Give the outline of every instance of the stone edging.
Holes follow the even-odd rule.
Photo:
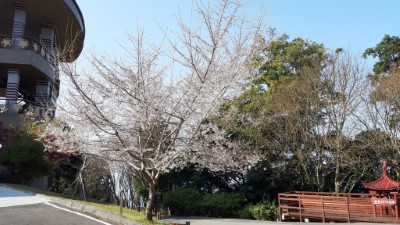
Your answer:
[[[73,210],[76,211],[86,213],[94,216],[104,220],[108,222],[119,224],[128,225],[141,225],[141,224],[129,220],[125,218],[110,212],[106,210],[97,208],[93,206],[87,205],[73,201],[59,198],[42,195],[39,194],[38,196],[46,198],[57,204]]]

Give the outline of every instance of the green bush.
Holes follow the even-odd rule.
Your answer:
[[[193,215],[199,212],[201,200],[201,194],[200,194],[195,191],[196,190],[179,188],[172,191],[168,192],[165,193],[163,197],[162,203],[163,207],[167,208],[167,207],[171,210],[171,214],[176,215]]]
[[[44,148],[43,144],[35,139],[35,136],[28,132],[23,130],[17,134],[16,138],[9,143],[5,148],[1,149],[0,154],[0,163],[8,167],[13,170],[16,174],[20,176],[25,184],[29,184],[33,178],[42,176],[47,174],[50,172],[50,168],[49,163],[45,159]]]
[[[166,192],[163,197],[162,204],[164,208],[168,207],[173,215],[194,215],[201,216],[224,217],[238,217],[239,215],[240,209],[242,206],[243,199],[242,195],[235,193],[226,193],[204,194],[198,193],[196,190],[179,188],[169,192]]]
[[[238,217],[240,209],[242,205],[243,199],[242,195],[235,193],[215,193],[213,194],[207,194],[203,197],[202,202],[202,209],[204,216],[221,217]]]
[[[251,213],[250,210],[252,206],[253,208],[253,205],[252,204],[248,204],[250,205],[246,205],[242,210],[240,210],[239,214],[239,218],[244,219],[255,219]]]
[[[250,212],[255,219],[260,220],[264,220],[275,221],[278,217],[278,208],[275,204],[275,202],[271,202],[273,203],[266,201],[262,202],[261,202],[251,207],[250,208]]]

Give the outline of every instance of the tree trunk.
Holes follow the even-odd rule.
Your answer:
[[[340,193],[340,184],[339,180],[340,170],[340,166],[339,161],[337,161],[335,171],[335,176],[334,191],[338,193],[339,191]]]
[[[120,193],[120,198],[119,202],[120,204],[119,203],[120,207],[120,216],[124,215],[123,214],[123,190],[121,190]]]
[[[81,171],[79,175],[80,187],[80,191],[81,199],[84,199],[82,200],[87,201],[86,196],[86,190],[84,181],[83,174]]]
[[[146,213],[146,219],[150,221],[152,221],[152,211],[154,207],[155,196],[156,192],[156,185],[151,182],[150,181],[149,188],[149,193],[147,201],[146,210],[145,215]]]
[[[86,196],[86,190],[84,180],[84,175],[83,175],[85,167],[88,165],[86,156],[82,156],[82,160],[83,160],[81,168],[79,170],[79,175],[78,175],[80,186],[80,197],[85,201],[87,201]]]

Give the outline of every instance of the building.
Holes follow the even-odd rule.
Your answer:
[[[84,20],[76,0],[0,0],[0,145],[4,146],[7,142],[6,128],[10,126],[20,126],[22,121],[21,114],[29,109],[35,111],[38,116],[43,117],[56,108],[60,84],[59,75],[59,63],[74,61],[81,53],[83,46],[85,34]]]

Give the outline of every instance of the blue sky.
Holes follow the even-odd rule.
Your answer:
[[[250,12],[254,12],[263,6],[265,13],[265,19],[268,26],[275,27],[279,33],[287,33],[291,38],[300,37],[323,43],[328,49],[345,48],[357,52],[363,52],[366,48],[375,46],[382,38],[384,34],[400,36],[400,0],[248,0]],[[179,14],[179,10],[184,14],[190,10],[191,0],[117,0],[113,1],[99,0],[94,1],[88,0],[77,0],[84,15],[86,26],[86,38],[85,43],[86,49],[93,49],[98,53],[119,54],[117,41],[124,44],[126,40],[126,32],[132,33],[136,31],[137,26],[144,27],[150,37],[161,37],[159,26],[173,30],[175,29],[175,17]]]

